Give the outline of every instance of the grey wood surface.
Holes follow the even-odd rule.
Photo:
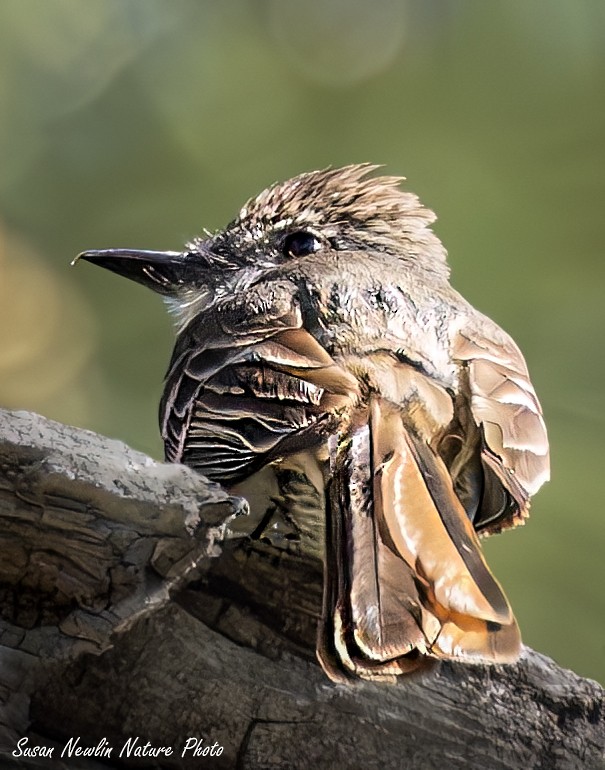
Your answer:
[[[321,597],[321,567],[225,538],[228,523],[245,510],[244,503],[185,467],[158,463],[117,441],[26,413],[0,413],[0,767],[49,768],[151,767],[280,768],[475,768],[556,770],[605,767],[604,689],[526,648],[518,664],[506,667],[442,663],[422,678],[402,678],[398,684],[333,685],[314,661],[313,644]],[[169,747],[172,755],[134,760],[117,756],[127,740],[138,746]],[[78,737],[80,747],[112,746],[110,757],[59,756],[70,740]],[[11,756],[22,737],[32,746],[54,747],[52,758]],[[213,756],[180,755],[189,737],[203,740],[197,747],[215,747]]]

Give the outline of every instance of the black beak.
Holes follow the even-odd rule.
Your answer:
[[[191,283],[191,255],[186,252],[166,252],[126,249],[109,249],[105,250],[92,250],[83,252],[74,259],[72,265],[82,259],[106,268],[122,276],[137,282],[163,295],[172,296],[178,293],[181,286]]]

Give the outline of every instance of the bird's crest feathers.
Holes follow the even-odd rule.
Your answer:
[[[445,263],[446,253],[439,240],[429,228],[436,218],[432,211],[422,205],[415,194],[402,190],[400,186],[406,177],[394,176],[370,176],[381,166],[365,163],[304,173],[285,182],[275,183],[247,202],[239,214],[237,224],[252,223],[262,226],[338,227],[349,224],[363,232],[375,242],[402,241],[420,244],[429,249],[431,258]]]

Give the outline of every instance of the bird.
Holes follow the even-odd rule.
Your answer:
[[[327,676],[335,682],[396,681],[400,675],[422,671],[439,659],[488,664],[516,662],[522,647],[518,624],[503,590],[487,565],[479,538],[525,523],[532,497],[549,477],[549,445],[542,411],[520,350],[508,334],[470,304],[450,285],[446,250],[431,227],[436,215],[403,187],[404,177],[382,175],[380,166],[366,163],[308,172],[270,186],[248,201],[225,229],[195,237],[180,251],[153,251],[119,248],[85,251],[78,257],[149,287],[164,298],[176,322],[176,338],[159,410],[166,461],[186,464],[248,500],[256,528],[248,535],[278,552],[300,553],[323,564],[323,607],[318,625],[316,655]]]

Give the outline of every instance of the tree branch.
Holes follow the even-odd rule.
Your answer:
[[[228,538],[228,525],[243,509],[243,503],[184,466],[160,464],[118,442],[26,413],[0,412],[0,747],[6,767],[49,767],[49,759],[11,756],[20,738],[28,737],[28,746],[54,747],[52,767],[120,767],[129,760],[117,756],[128,738],[136,746],[171,747],[172,755],[146,759],[146,767],[199,767],[202,757],[180,753],[189,738],[203,739],[198,748],[217,746],[204,760],[218,768],[435,768],[554,769],[604,767],[605,722],[603,690],[528,648],[514,667],[442,664],[422,679],[403,678],[398,685],[361,684],[352,687],[331,684],[314,661],[314,635],[321,604],[321,566]],[[74,736],[82,747],[98,746],[104,738],[112,755],[72,758],[59,756]]]

